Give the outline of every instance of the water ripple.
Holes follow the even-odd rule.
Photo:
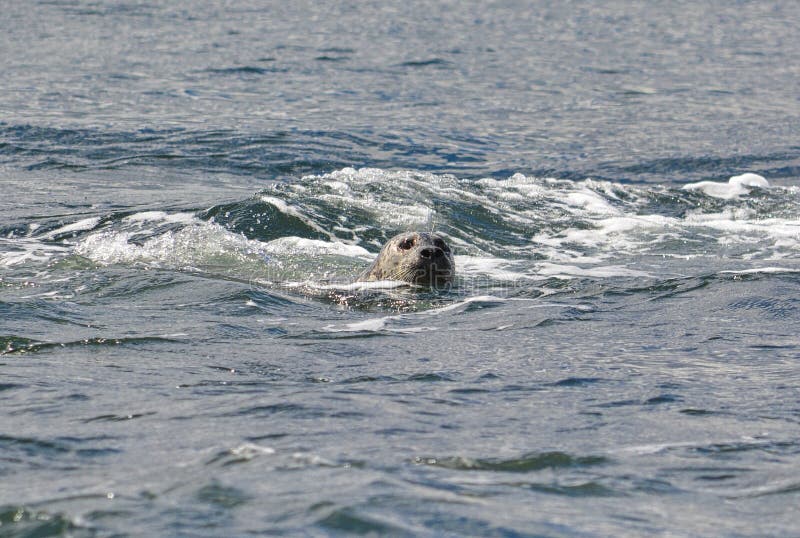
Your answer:
[[[610,460],[602,456],[575,456],[565,453],[557,452],[534,453],[526,454],[518,458],[508,459],[477,459],[459,456],[443,457],[418,457],[414,459],[414,463],[422,465],[437,467],[454,470],[473,471],[485,471],[523,473],[551,468],[585,467],[608,464]]]

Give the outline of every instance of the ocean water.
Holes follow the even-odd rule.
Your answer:
[[[800,337],[800,124],[798,4],[759,2],[358,2],[7,1],[0,15],[0,512],[0,536],[733,536],[800,536]],[[393,283],[353,284],[387,238],[405,230],[436,230],[453,247],[458,277],[451,290],[431,291]]]

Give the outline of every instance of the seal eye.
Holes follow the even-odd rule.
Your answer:
[[[450,250],[448,245],[441,239],[437,239],[434,241],[434,245],[439,248],[443,251],[445,252],[449,252]]]
[[[408,250],[413,247],[415,243],[414,238],[406,238],[398,244],[398,248],[402,250]]]

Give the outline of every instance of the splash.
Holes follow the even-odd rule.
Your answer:
[[[750,193],[753,188],[764,189],[769,188],[769,183],[765,178],[759,175],[750,173],[740,175],[731,177],[727,183],[708,181],[703,181],[694,183],[690,183],[683,186],[683,190],[698,190],[712,197],[728,200],[737,198]]]
[[[347,168],[328,174],[306,176],[291,184],[278,182],[252,198],[211,208],[204,212],[172,212],[153,210],[118,216],[93,216],[55,225],[33,223],[22,237],[17,231],[0,240],[0,266],[41,266],[74,254],[99,265],[123,264],[174,270],[201,271],[211,275],[320,290],[332,285],[342,292],[359,291],[344,289],[375,255],[385,240],[402,230],[435,227],[454,248],[461,285],[477,289],[506,285],[531,285],[544,279],[654,278],[665,264],[664,260],[723,259],[740,265],[728,270],[752,270],[753,264],[774,265],[776,259],[789,266],[800,244],[800,204],[794,188],[771,186],[763,177],[748,172],[724,182],[704,182],[674,187],[667,185],[644,186],[592,180],[570,181],[515,174],[506,179],[461,180],[453,176],[410,171]]]

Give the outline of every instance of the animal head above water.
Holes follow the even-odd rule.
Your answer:
[[[455,266],[451,250],[442,237],[435,233],[419,232],[408,232],[399,234],[392,238],[384,245],[373,264],[359,276],[358,281],[395,280],[405,281],[417,285],[439,288],[448,286],[453,280],[455,273]]]

